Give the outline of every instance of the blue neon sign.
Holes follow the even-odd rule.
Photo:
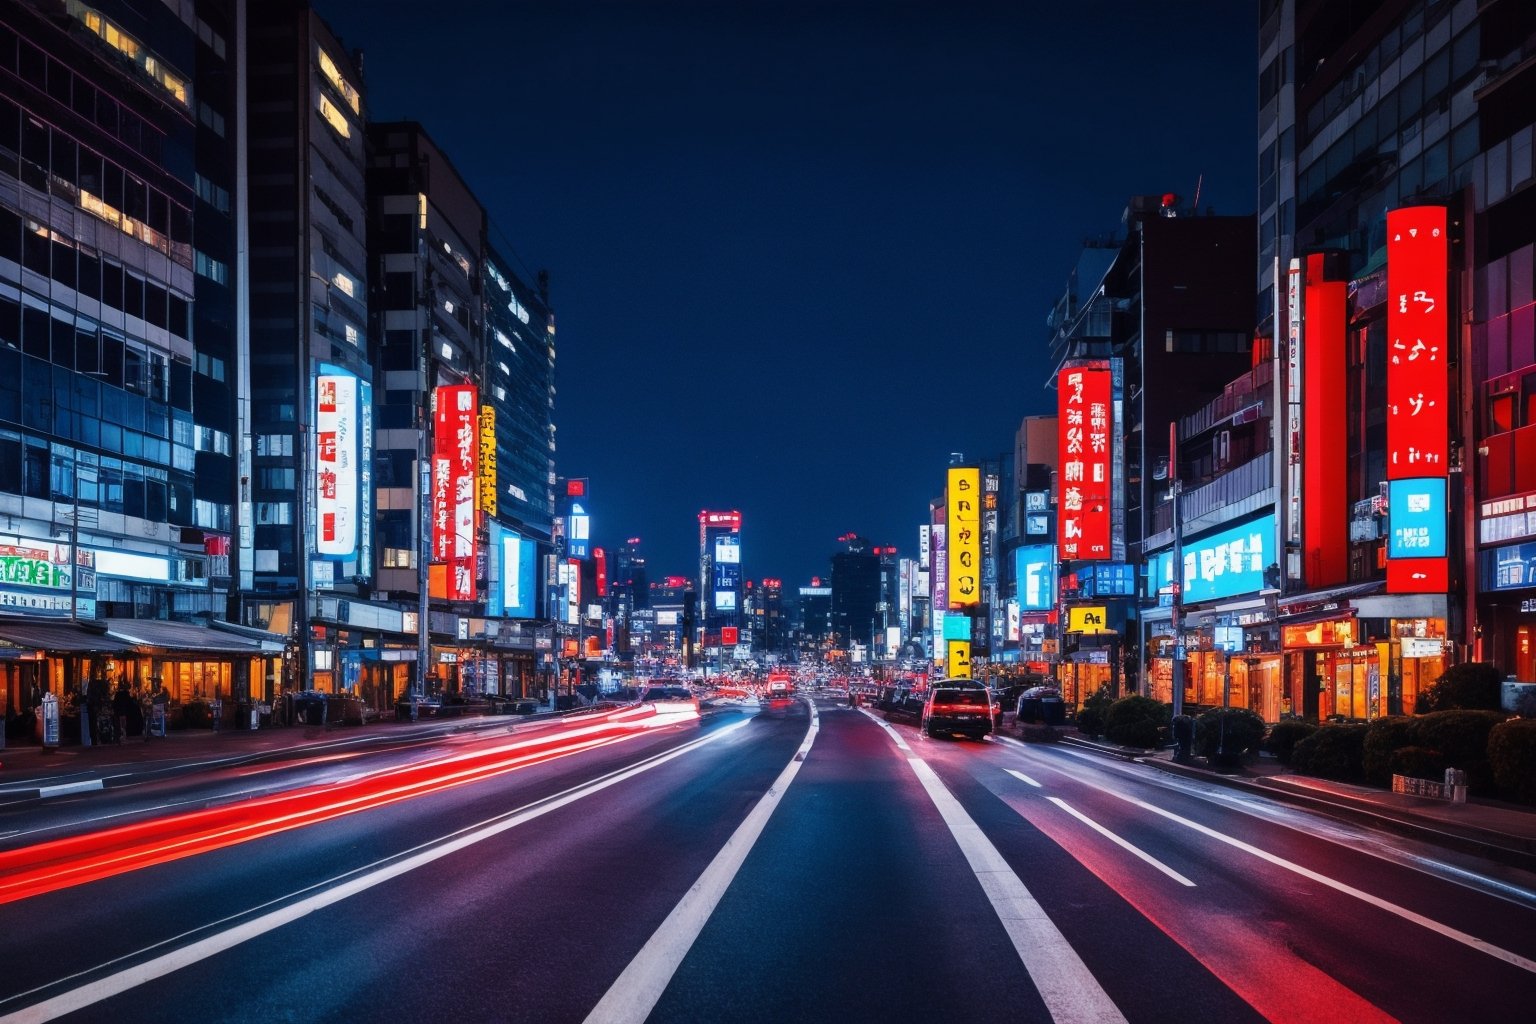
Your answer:
[[[1447,551],[1446,478],[1393,479],[1389,485],[1389,558],[1446,557]]]
[[[1264,569],[1277,562],[1274,553],[1275,517],[1273,513],[1243,525],[1230,528],[1194,541],[1185,541],[1182,602],[1191,603],[1259,592],[1264,586]],[[1172,552],[1162,552],[1149,561],[1149,576],[1159,591],[1169,588],[1173,580]]]
[[[1049,611],[1055,606],[1055,545],[1028,545],[1016,548],[1016,573],[1017,593],[1020,609],[1032,611]]]

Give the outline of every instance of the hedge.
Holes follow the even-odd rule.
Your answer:
[[[1092,694],[1085,698],[1075,717],[1075,723],[1079,731],[1088,736],[1098,736],[1103,733],[1105,718],[1113,699],[1106,684],[1100,687]]]
[[[1295,746],[1300,741],[1318,731],[1319,723],[1304,719],[1286,719],[1279,722],[1272,727],[1264,742],[1264,749],[1276,757],[1283,765],[1291,765]]]
[[[1536,805],[1536,719],[1515,719],[1498,724],[1490,731],[1487,750],[1490,767],[1500,793],[1512,799]]]
[[[1445,757],[1439,750],[1410,745],[1401,747],[1392,752],[1390,760],[1390,774],[1416,778],[1443,781],[1447,763]]]
[[[1316,776],[1344,781],[1358,781],[1363,775],[1364,741],[1368,726],[1361,724],[1327,724],[1296,744],[1292,757],[1292,765],[1300,772]]]
[[[1225,723],[1225,743],[1227,756],[1234,762],[1244,754],[1257,750],[1264,738],[1265,725],[1261,717],[1248,708],[1215,708],[1199,716],[1196,722],[1195,752],[1208,758],[1217,758],[1223,738],[1223,723]]]
[[[1370,722],[1364,741],[1362,769],[1367,780],[1376,785],[1390,786],[1393,770],[1392,757],[1397,750],[1418,744],[1412,729],[1416,720],[1406,717],[1389,717]]]
[[[1413,745],[1438,750],[1444,757],[1446,766],[1466,770],[1470,792],[1481,795],[1492,795],[1495,791],[1494,777],[1488,754],[1490,732],[1507,717],[1502,711],[1461,710],[1436,712],[1414,717],[1411,729]]]
[[[1447,669],[1430,688],[1420,695],[1416,704],[1416,713],[1421,714],[1451,710],[1497,710],[1501,708],[1502,677],[1497,667],[1489,663],[1462,663]]]
[[[1115,700],[1110,706],[1104,718],[1104,735],[1109,741],[1123,746],[1143,748],[1155,748],[1162,742],[1163,732],[1169,725],[1171,714],[1169,706],[1151,698],[1134,695]]]

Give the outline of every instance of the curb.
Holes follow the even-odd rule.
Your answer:
[[[1213,783],[1232,789],[1263,796],[1342,820],[1376,827],[1407,837],[1480,857],[1507,866],[1536,872],[1536,841],[1468,825],[1452,828],[1428,823],[1407,812],[1396,811],[1338,795],[1326,797],[1296,791],[1284,786],[1223,774],[1141,755],[1127,759],[1172,775]],[[1099,749],[1097,744],[1079,744]]]

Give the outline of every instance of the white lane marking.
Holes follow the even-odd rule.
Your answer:
[[[914,754],[906,759],[957,842],[1056,1024],[1125,1024],[1125,1018],[1072,947],[998,851],[926,762]],[[887,723],[876,721],[900,743],[900,738]]]
[[[769,819],[802,766],[819,730],[819,716],[813,702],[807,702],[811,710],[811,725],[796,754],[685,895],[584,1020],[588,1024],[639,1024],[647,1019],[765,827]]]
[[[912,754],[912,749],[899,732],[866,708],[860,708],[863,714],[885,730],[891,736],[897,747],[908,754]]]
[[[1046,797],[1049,801],[1055,804],[1094,830],[1179,883],[1189,887],[1195,887],[1195,883],[1152,856],[1077,810],[1058,797]]]
[[[1106,789],[1108,793],[1266,861],[1347,895],[1462,944],[1532,973],[1536,973],[1536,962],[1420,914],[1217,831],[1206,826],[1141,800]]]
[[[83,792],[99,790],[103,788],[102,780],[98,779],[39,787],[38,791],[40,799]]]
[[[1018,771],[1011,769],[1004,769],[1008,774],[1029,785],[1036,788],[1042,788],[1040,783],[1028,776]]]
[[[654,757],[518,809],[462,829],[434,845],[424,844],[413,854],[397,860],[361,867],[334,880],[339,884],[215,934],[0,1017],[0,1024],[34,1024],[67,1015],[230,949],[392,879],[429,864],[645,772],[745,727],[751,720],[744,720]],[[76,974],[80,976],[141,954],[144,950]],[[1,999],[0,1006],[29,996],[39,988]],[[150,947],[170,945],[193,933],[186,933]],[[67,977],[40,987],[46,988],[72,980]]]

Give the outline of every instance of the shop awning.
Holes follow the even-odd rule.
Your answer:
[[[286,649],[288,638],[282,634],[239,624],[218,620],[211,620],[209,624],[212,629],[232,634],[239,637],[259,643],[263,652],[270,654],[282,654]]]
[[[0,621],[0,639],[18,647],[53,653],[83,654],[88,653],[115,654],[131,650],[130,644],[109,635],[98,626],[66,621],[47,621],[11,618]]]
[[[265,652],[261,641],[239,636],[203,625],[165,620],[130,619],[108,619],[104,621],[111,636],[133,647],[148,647],[170,652],[241,656],[261,655]]]
[[[1351,598],[1378,591],[1384,586],[1383,581],[1370,581],[1297,594],[1286,594],[1278,600],[1279,621],[1288,622],[1304,618],[1315,618],[1341,614],[1353,614],[1353,609],[1347,606],[1331,609],[1327,609],[1321,606],[1346,602]]]

